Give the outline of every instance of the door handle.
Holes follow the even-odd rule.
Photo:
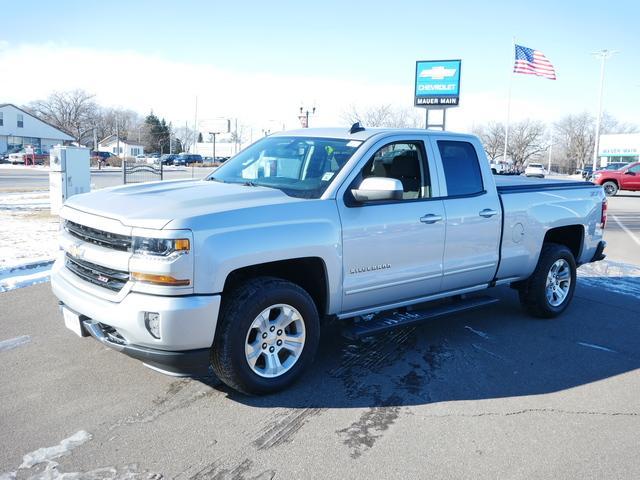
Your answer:
[[[479,216],[486,218],[489,218],[493,216],[498,214],[498,212],[496,210],[490,209],[487,208],[479,212]]]
[[[442,220],[442,216],[433,214],[428,214],[420,218],[420,222],[427,224],[432,224]]]

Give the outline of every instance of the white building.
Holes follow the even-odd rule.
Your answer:
[[[600,164],[603,166],[609,163],[616,162],[635,162],[640,160],[640,133],[630,133],[628,134],[604,134],[600,136],[599,143],[598,154],[600,158]]]
[[[132,141],[120,139],[119,144],[116,135],[110,135],[98,143],[98,151],[111,153],[120,157],[135,157],[144,153],[144,149],[142,145]]]
[[[55,145],[62,144],[73,140],[73,137],[69,135],[12,104],[0,104],[0,155],[9,151],[19,151],[25,146],[32,146],[45,152],[49,152],[50,148]]]

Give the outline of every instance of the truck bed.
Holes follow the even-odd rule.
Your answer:
[[[494,176],[497,188],[498,194],[538,191],[564,189],[588,188],[596,186],[590,182],[567,179],[545,179],[520,176],[505,176],[497,175]]]

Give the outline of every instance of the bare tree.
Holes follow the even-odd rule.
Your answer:
[[[95,123],[97,140],[99,141],[110,135],[118,134],[122,140],[129,140],[137,142],[141,142],[144,126],[143,118],[138,113],[131,110],[111,108],[100,108]]]
[[[560,150],[564,157],[560,162],[565,167],[571,170],[578,168],[584,168],[585,163],[589,162],[592,159],[595,140],[595,125],[594,119],[587,111],[582,113],[571,115],[567,115],[554,124],[554,135],[559,144]]]
[[[175,134],[176,138],[180,139],[183,151],[188,152],[193,145],[196,138],[197,132],[193,129],[187,125],[175,129]]]
[[[615,134],[634,133],[638,133],[639,129],[638,125],[628,123],[624,123],[620,122],[612,116],[606,112],[603,112],[601,124],[601,134]]]
[[[527,119],[511,125],[511,132],[507,148],[507,152],[513,161],[516,168],[524,166],[528,161],[536,158],[545,152],[547,145],[544,141],[546,127],[543,122]]]
[[[97,115],[99,108],[94,99],[94,95],[82,90],[78,90],[52,93],[47,99],[33,101],[24,108],[35,116],[53,125],[74,137],[75,141],[81,144],[92,139]]]
[[[383,104],[372,106],[364,110],[360,110],[354,105],[349,106],[342,114],[342,118],[346,123],[350,124],[358,122],[367,127],[408,128],[416,128],[420,126],[420,120],[413,110],[401,108],[394,108],[389,104]]]
[[[492,161],[504,154],[504,140],[505,128],[504,124],[497,122],[490,122],[485,125],[474,126],[472,132],[479,137],[490,160]]]

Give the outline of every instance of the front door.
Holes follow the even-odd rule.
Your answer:
[[[442,201],[434,198],[432,182],[423,141],[416,138],[376,144],[372,149],[363,166],[344,194],[337,197],[343,231],[343,312],[355,311],[361,308],[386,305],[435,293],[440,290],[445,228],[445,214]],[[366,177],[383,177],[399,179],[403,186],[403,198],[395,201],[356,203],[350,192]]]
[[[635,190],[640,190],[640,164],[636,164],[627,169],[623,174],[621,178],[621,185],[622,189]]]

